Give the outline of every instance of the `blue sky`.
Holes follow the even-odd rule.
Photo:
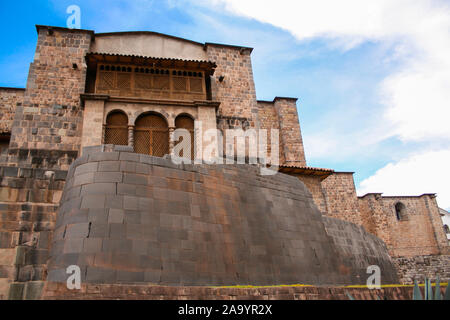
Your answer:
[[[413,195],[432,192],[438,193],[438,203],[445,208],[450,208],[449,172],[432,173],[430,168],[448,167],[450,160],[450,111],[450,65],[446,57],[450,56],[450,7],[447,1],[395,0],[366,1],[356,0],[341,0],[337,6],[334,0],[300,1],[240,1],[234,0],[198,1],[183,0],[89,1],[31,1],[1,2],[0,9],[3,43],[0,53],[0,86],[24,87],[36,44],[35,24],[65,26],[67,17],[66,8],[73,3],[81,8],[81,28],[101,32],[147,30],[165,33],[201,42],[217,42],[254,47],[252,58],[258,99],[271,100],[276,96],[299,97],[298,106],[308,165],[355,172],[355,182],[359,193],[372,192]]]

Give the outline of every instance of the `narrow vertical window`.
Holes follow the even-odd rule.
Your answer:
[[[404,204],[400,202],[399,202],[395,204],[395,209],[396,217],[398,221],[405,220],[406,216],[406,208]]]

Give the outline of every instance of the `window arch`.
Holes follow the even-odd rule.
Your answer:
[[[124,112],[120,111],[113,111],[109,113],[106,119],[105,137],[104,142],[106,144],[124,145],[128,145],[128,117]]]
[[[397,220],[402,221],[400,220],[405,220],[406,216],[406,208],[404,204],[400,202],[399,202],[395,204],[395,211]]]
[[[147,113],[138,117],[135,123],[134,136],[134,148],[136,153],[148,154],[151,155],[161,157],[169,153],[169,133],[167,121],[159,114],[151,113]]]
[[[190,135],[191,140],[190,142],[191,148],[191,152],[190,156],[183,155],[183,151],[181,151],[179,155],[176,155],[182,157],[189,158],[194,161],[194,154],[195,150],[194,145],[194,121],[190,116],[183,114],[178,116],[175,120],[175,125],[176,129],[184,129],[188,131]],[[180,137],[179,141],[175,144],[175,146],[182,142],[184,137]]]

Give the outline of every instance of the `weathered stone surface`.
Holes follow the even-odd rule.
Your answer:
[[[319,284],[342,284],[365,283],[367,265],[378,264],[382,269],[384,283],[396,283],[396,274],[385,246],[379,239],[366,233],[362,228],[347,222],[322,217],[304,184],[296,178],[280,174],[273,176],[259,176],[257,168],[246,165],[191,166],[184,169],[171,163],[169,159],[159,159],[157,165],[142,164],[140,155],[120,152],[119,158],[129,167],[140,168],[138,173],[124,173],[123,182],[94,182],[83,185],[80,194],[81,206],[62,204],[61,208],[69,207],[74,216],[81,214],[82,210],[89,210],[89,223],[73,223],[67,215],[58,214],[58,225],[66,228],[62,246],[53,245],[50,271],[68,268],[66,259],[57,259],[62,255],[95,255],[95,259],[78,259],[81,268],[87,268],[87,281],[94,283],[144,282],[149,281],[169,285],[227,285],[244,284],[265,285],[298,283]],[[65,193],[69,194],[78,187],[70,181],[91,172],[96,176],[110,157],[97,154],[94,159],[70,169],[75,173],[67,182]],[[105,180],[121,171],[101,172]],[[52,276],[55,272],[49,272],[49,281],[60,281]]]
[[[424,282],[424,278],[432,279],[434,282],[439,275],[441,282],[446,282],[450,281],[450,255],[424,255],[426,256],[402,257],[394,257],[393,259],[395,266],[396,266],[402,283],[411,284],[416,280],[419,282]]]

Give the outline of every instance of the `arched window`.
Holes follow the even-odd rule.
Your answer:
[[[120,111],[112,111],[107,117],[106,122],[105,135],[105,139],[104,143],[107,144],[124,145],[128,145],[128,118],[126,114]]]
[[[143,114],[135,121],[134,142],[134,148],[136,153],[148,154],[151,155],[161,157],[169,153],[169,133],[167,121],[162,116],[155,114]]]
[[[191,156],[183,155],[183,151],[181,151],[179,155],[176,155],[182,157],[189,158],[194,161],[194,120],[190,117],[186,115],[181,115],[176,118],[175,123],[176,129],[183,129],[188,130],[190,135],[191,141],[190,140],[191,148]],[[182,142],[184,137],[180,137],[179,141],[174,145],[176,145]]]
[[[405,220],[406,216],[406,208],[404,204],[400,202],[399,202],[395,204],[395,211],[397,220],[402,221],[400,220]]]

